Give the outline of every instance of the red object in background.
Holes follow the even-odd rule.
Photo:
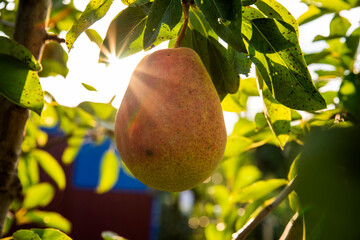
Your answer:
[[[69,236],[76,240],[80,239],[102,239],[100,234],[104,231],[111,231],[131,240],[149,240],[155,238],[154,230],[152,226],[152,214],[154,197],[147,191],[137,192],[139,191],[121,191],[117,190],[102,194],[97,194],[93,188],[87,189],[76,187],[73,182],[74,176],[74,163],[68,166],[64,166],[60,160],[63,152],[66,146],[66,142],[64,141],[45,149],[57,159],[62,166],[65,172],[67,180],[67,185],[64,191],[57,191],[56,195],[52,203],[43,210],[58,212],[66,218],[72,223],[72,230]],[[51,182],[53,181],[45,174],[41,172],[41,180]]]
[[[61,201],[56,203],[51,204],[47,210],[55,211],[60,213],[72,223],[72,231],[69,235],[74,239],[101,239],[101,232],[106,231],[113,231],[128,239],[135,240],[141,240],[150,239],[150,222],[151,216],[152,198],[144,194],[112,192],[100,195],[88,190],[78,190],[68,185],[67,189],[61,195]]]

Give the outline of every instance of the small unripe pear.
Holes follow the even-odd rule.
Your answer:
[[[192,188],[206,180],[216,168],[224,153],[227,137],[221,105],[218,95],[210,77],[197,53],[189,48],[162,49],[144,57],[134,70],[115,120],[115,138],[118,150],[122,159],[135,177],[145,184],[156,189],[173,192],[186,190]]]

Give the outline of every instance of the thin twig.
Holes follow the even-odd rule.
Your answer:
[[[46,36],[45,40],[55,41],[59,43],[64,43],[66,42],[65,39],[59,37],[58,35],[54,34],[46,34]]]
[[[255,218],[251,219],[238,231],[232,235],[232,240],[244,240],[250,232],[252,232],[257,225],[274,209],[293,191],[296,177],[289,182],[289,183],[280,193],[273,202],[265,207]]]
[[[182,5],[184,18],[184,22],[179,35],[178,36],[175,43],[174,42],[173,48],[177,48],[180,47],[183,40],[185,36],[185,33],[187,28],[189,17],[188,18],[189,13],[189,9],[192,2],[191,0],[182,0]]]
[[[296,212],[286,226],[283,233],[279,239],[280,240],[284,240],[293,239],[293,240],[297,239],[299,240],[303,239],[302,234],[302,217],[304,217],[297,212]]]
[[[14,28],[15,27],[15,23],[10,21],[5,21],[7,20],[0,19],[0,24],[6,27],[9,27]]]

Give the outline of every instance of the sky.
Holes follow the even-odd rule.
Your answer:
[[[52,77],[41,79],[42,89],[51,93],[55,98],[59,104],[69,106],[77,106],[81,101],[109,102],[115,94],[116,96],[113,104],[117,109],[120,105],[122,97],[126,90],[131,75],[137,64],[145,55],[162,48],[167,48],[167,42],[160,44],[153,49],[147,52],[142,52],[113,62],[107,67],[103,64],[98,63],[99,49],[97,45],[89,40],[84,32],[77,40],[69,54],[68,66],[69,72],[66,78],[60,77]],[[310,53],[326,47],[325,42],[312,43],[312,40],[317,34],[326,35],[330,34],[328,25],[333,15],[327,15],[314,22],[300,26],[299,42],[303,52]],[[111,21],[122,9],[126,7],[120,0],[115,0],[105,17],[90,27],[98,32],[103,39]],[[279,0],[277,1],[287,8],[296,19],[307,10],[307,6],[299,0]],[[247,113],[247,117],[251,117],[263,109],[259,98],[250,99],[252,107]],[[238,117],[235,113],[224,113],[226,126],[229,134]],[[355,11],[351,12],[347,11],[341,13],[344,17],[348,17],[351,22],[359,21],[358,15]],[[79,10],[83,11],[89,1],[79,0],[75,0],[74,4]],[[96,91],[89,91],[80,83],[85,83],[95,87]],[[65,32],[59,36],[65,38]],[[359,24],[353,24],[354,27]]]

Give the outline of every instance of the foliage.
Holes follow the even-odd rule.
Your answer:
[[[14,233],[12,237],[3,239],[26,240],[32,239],[35,240],[72,240],[67,235],[56,229],[46,228],[48,229],[37,229],[33,228],[35,229],[24,230],[26,229],[19,230]]]
[[[284,7],[274,0],[240,1],[205,1],[195,0],[189,11],[189,24],[182,46],[192,48],[199,54],[213,81],[222,102],[223,110],[238,114],[238,120],[228,138],[227,145],[222,163],[207,182],[191,190],[196,202],[190,212],[182,212],[176,200],[170,201],[180,216],[191,229],[186,237],[190,239],[231,239],[233,233],[246,225],[248,221],[263,211],[289,181],[298,175],[296,191],[271,214],[269,222],[276,238],[280,237],[287,222],[293,214],[299,213],[305,230],[295,239],[339,239],[338,235],[346,232],[346,239],[354,239],[359,237],[351,209],[357,209],[358,196],[356,189],[360,181],[353,172],[359,169],[356,161],[358,146],[357,128],[360,122],[360,81],[358,57],[358,49],[360,38],[360,27],[352,25],[340,12],[360,7],[360,1],[352,0],[323,1],[319,0],[303,0],[310,7],[297,21]],[[66,66],[68,57],[62,46],[54,42],[47,44],[41,63],[37,62],[24,47],[11,40],[17,5],[11,11],[6,7],[12,1],[1,1],[0,30],[8,37],[0,37],[0,94],[18,105],[32,110],[22,147],[22,155],[18,165],[18,173],[23,189],[23,199],[14,201],[10,210],[16,214],[8,218],[6,231],[16,218],[16,224],[34,223],[49,228],[43,229],[20,230],[12,234],[14,239],[57,239],[57,235],[66,236],[52,227],[70,234],[72,224],[58,213],[38,210],[51,202],[57,190],[62,191],[66,186],[65,175],[61,165],[71,164],[85,139],[101,142],[104,138],[113,136],[113,123],[116,110],[111,103],[82,102],[78,107],[68,107],[59,105],[49,92],[44,94],[38,78],[59,75],[66,77],[68,70]],[[90,1],[82,13],[75,9],[73,2],[54,1],[50,22],[50,31],[54,33],[67,32],[66,43],[69,52],[81,33],[85,31],[91,40],[97,43],[100,49],[99,62],[107,63],[112,55],[122,58],[150,49],[165,41],[172,46],[184,21],[180,0],[122,0],[128,6],[117,14],[110,25],[104,40],[93,30],[88,28],[106,14],[113,1]],[[316,36],[314,41],[326,41],[327,48],[304,55],[298,43],[299,32],[298,25],[309,23],[326,14],[332,14],[329,36]],[[122,165],[112,145],[102,158],[101,175],[97,192],[102,193],[109,191],[117,180],[119,169]],[[68,144],[63,154],[61,164],[44,150],[58,140],[49,137],[45,130],[55,128],[61,131],[59,137],[66,140]],[[249,103],[251,98],[260,99],[263,104],[263,111],[250,118],[247,114],[252,107]],[[52,179],[52,183],[40,182],[39,171],[43,171]],[[340,206],[343,211],[338,211],[333,221],[325,214]],[[116,233],[104,232],[103,239],[121,239]],[[312,78],[307,66],[312,64],[319,67]],[[261,239],[261,231],[257,229],[248,239]],[[339,89],[326,90],[332,83],[338,83]],[[83,87],[90,91],[97,90],[84,82]],[[114,37],[117,42],[113,53],[111,44]],[[178,199],[178,195],[167,193],[173,199]],[[256,76],[248,76],[255,67]],[[324,65],[330,66],[332,70],[324,70]],[[335,196],[329,185],[337,190]],[[326,229],[333,229],[330,237]],[[165,240],[167,236],[164,231],[161,235]],[[331,151],[322,150],[330,146]],[[345,196],[350,202],[338,196]]]
[[[0,82],[0,93],[7,98],[20,106],[30,109],[39,114],[41,113],[43,106],[43,92],[36,71],[41,71],[41,66],[28,50],[23,46],[5,37],[0,37],[0,43],[3,49],[0,53],[1,59],[1,67],[0,71],[3,73]]]
[[[304,209],[304,221],[306,228],[306,236],[310,239],[337,239],[341,238],[354,239],[359,235],[359,229],[354,226],[357,221],[357,213],[360,211],[358,203],[360,199],[359,191],[354,190],[359,186],[360,180],[357,172],[359,169],[359,162],[356,160],[359,154],[359,128],[345,128],[335,127],[328,131],[322,132],[313,131],[309,136],[303,152],[298,160],[297,170],[299,175],[299,181],[296,190]],[[326,229],[331,229],[335,227],[342,230],[329,231]],[[325,146],[329,149],[325,152],[321,151]],[[347,139],[347,141],[338,141],[338,139]],[[337,219],[342,221],[333,221],[329,219]],[[322,174],[317,173],[320,168]]]

